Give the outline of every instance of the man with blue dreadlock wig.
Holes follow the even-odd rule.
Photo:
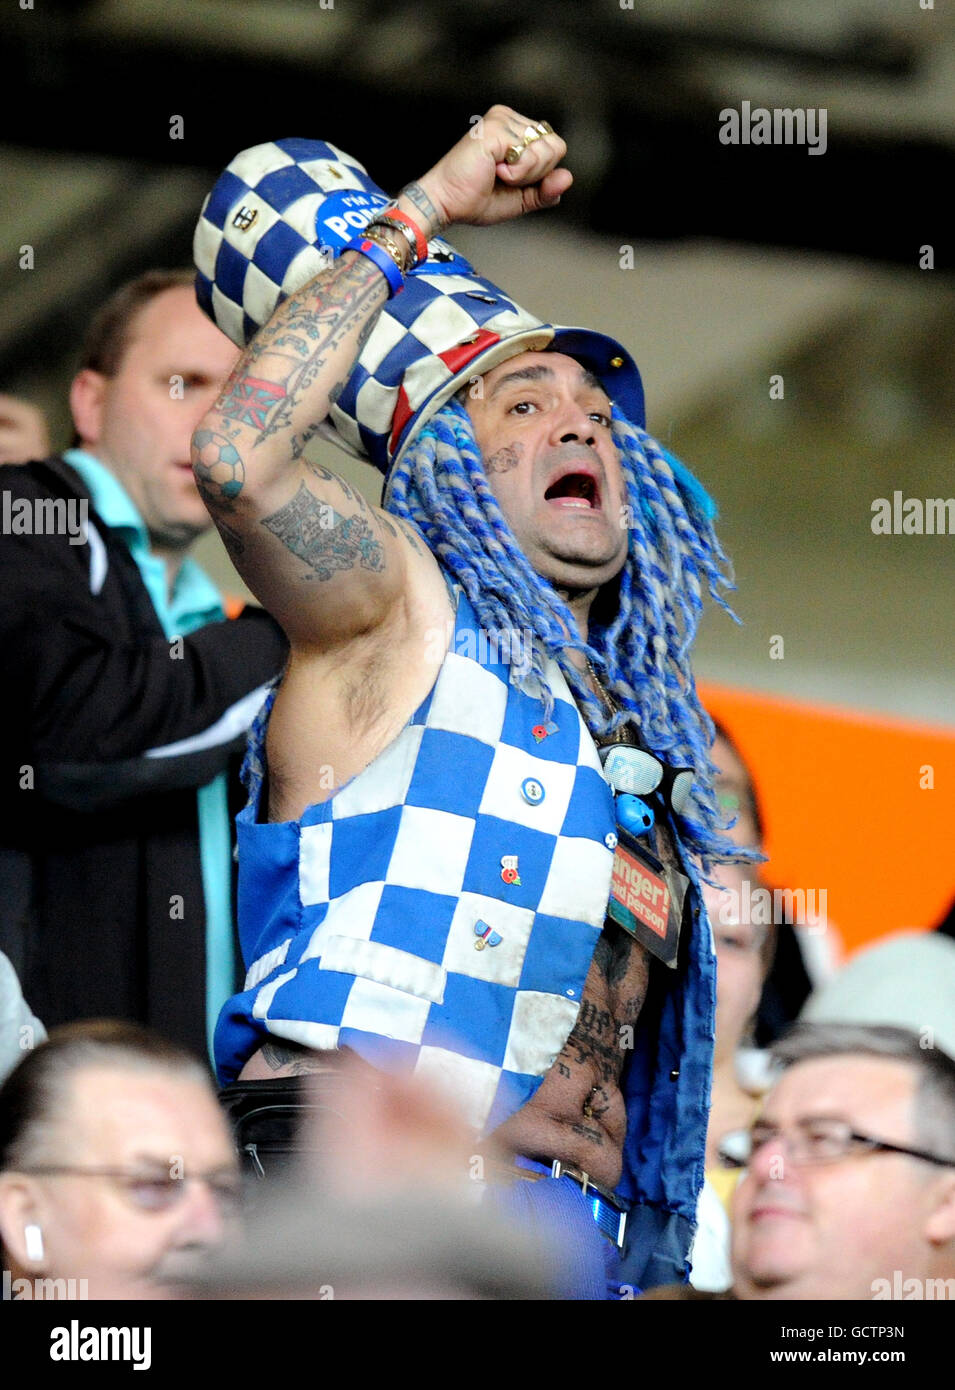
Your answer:
[[[513,1155],[486,1196],[524,1221],[559,1221],[567,1240],[566,1290],[579,1298],[683,1277],[702,1179],[713,1031],[714,957],[696,885],[708,862],[731,856],[711,786],[712,726],[697,700],[688,657],[706,590],[721,604],[727,566],[711,526],[715,509],[701,486],[644,431],[639,373],[623,347],[596,333],[541,324],[483,279],[437,233],[454,221],[490,225],[555,203],[571,184],[564,143],[551,127],[498,105],[427,174],[390,202],[353,159],[325,142],[284,140],[240,154],[208,198],[196,236],[199,301],[246,350],[225,390],[194,436],[194,468],[201,490],[241,574],[289,635],[291,662],[254,726],[245,770],[250,802],[239,817],[239,929],[248,972],[245,990],[224,1006],[215,1042],[220,1079],[251,1091],[352,1049],[381,1070],[405,1068],[449,1088],[474,1127]],[[374,460],[389,474],[381,510],[304,453],[315,433]]]

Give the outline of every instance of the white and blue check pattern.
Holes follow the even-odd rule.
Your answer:
[[[542,703],[509,681],[509,667],[492,661],[473,643],[478,623],[466,597],[459,595],[455,637],[432,692],[403,731],[372,764],[323,803],[309,807],[297,823],[258,824],[262,742],[269,711],[259,717],[246,767],[251,799],[239,818],[239,931],[249,968],[246,989],[223,1009],[216,1040],[220,1077],[229,1081],[269,1033],[319,1050],[350,1046],[375,1065],[407,1068],[450,1087],[476,1129],[492,1130],[531,1096],[566,1040],[579,1010],[583,985],[606,912],[615,839],[613,801],[594,744],[556,664],[546,672],[555,697],[552,732],[539,741]],[[501,859],[516,855],[520,883],[504,882]],[[498,944],[475,948],[484,926],[500,937]]]
[[[624,348],[613,339],[587,330],[557,327],[529,314],[494,284],[478,276],[467,261],[442,239],[433,239],[427,261],[407,275],[404,290],[387,302],[321,432],[353,455],[368,459],[386,473],[420,428],[473,374],[482,374],[518,352],[555,347],[579,360],[597,375],[633,423],[644,425],[643,393],[637,368]],[[240,152],[221,176],[203,205],[194,240],[198,300],[202,308],[234,342],[243,347],[284,300],[329,266],[352,237],[389,200],[356,160],[326,142],[286,138]]]

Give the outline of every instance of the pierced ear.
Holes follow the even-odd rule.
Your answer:
[[[42,1226],[33,1184],[26,1177],[15,1172],[0,1174],[0,1244],[19,1268],[26,1271],[41,1271],[46,1265],[46,1256],[38,1258],[28,1250],[27,1227]]]
[[[83,445],[96,445],[100,439],[108,379],[101,373],[88,368],[80,371],[73,380],[70,391],[70,407],[75,428]]]
[[[938,1194],[925,1228],[926,1239],[932,1244],[942,1246],[955,1241],[955,1175],[945,1177],[940,1185]]]

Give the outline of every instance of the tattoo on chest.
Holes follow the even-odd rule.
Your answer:
[[[269,530],[293,553],[304,561],[320,581],[328,580],[336,573],[358,567],[379,573],[385,566],[384,552],[367,520],[361,515],[343,517],[327,503],[319,502],[302,483],[294,498],[280,510],[263,519],[261,524]]]
[[[631,949],[634,944],[633,939],[622,931],[612,931],[605,929],[600,936],[592,959],[612,990],[617,987],[625,977],[630,963]]]
[[[574,1067],[590,1066],[596,1070],[598,1084],[587,1103],[586,1113],[598,1118],[609,1105],[605,1087],[616,1085],[628,1050],[632,1045],[633,1026],[639,1017],[648,985],[649,965],[644,949],[622,930],[603,930],[595,949],[592,967],[577,1020],[556,1064],[559,1075],[570,1078]]]
[[[615,1083],[622,1067],[623,1055],[617,1044],[616,1031],[613,1018],[609,1010],[601,1008],[585,997],[576,1024],[560,1054],[559,1067],[561,1074],[570,1076],[573,1067],[593,1066],[600,1081]]]

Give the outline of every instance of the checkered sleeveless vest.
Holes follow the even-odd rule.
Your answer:
[[[451,1086],[476,1129],[492,1130],[531,1097],[554,1061],[576,1020],[586,975],[605,916],[615,840],[613,801],[593,742],[556,663],[545,670],[556,703],[545,726],[541,699],[512,683],[506,651],[494,649],[463,592],[458,595],[453,639],[432,691],[400,734],[365,770],[295,822],[267,824],[259,820],[264,738],[271,696],[253,728],[245,770],[250,801],[238,817],[239,931],[248,971],[244,990],[225,1005],[217,1030],[216,1052],[220,1078],[229,1082],[268,1034],[318,1049],[349,1047],[382,1068],[403,1067]]]

